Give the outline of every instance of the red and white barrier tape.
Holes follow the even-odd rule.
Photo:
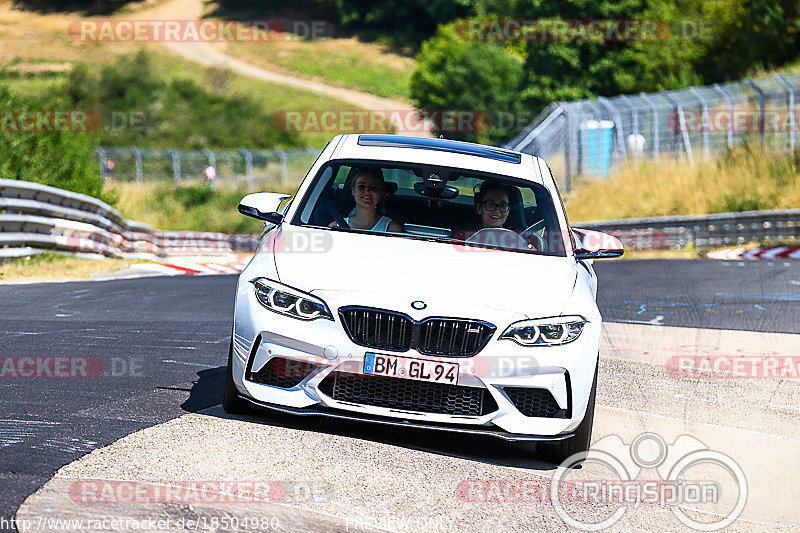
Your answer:
[[[770,260],[787,259],[800,259],[800,247],[784,247],[761,247],[748,249],[744,247],[728,248],[713,251],[708,253],[708,257],[712,259],[734,260],[743,259],[766,259]]]

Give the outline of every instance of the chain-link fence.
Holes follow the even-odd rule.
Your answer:
[[[563,188],[569,192],[574,176],[587,175],[605,178],[621,163],[633,158],[669,155],[685,157],[691,160],[713,157],[714,153],[748,143],[774,148],[795,149],[798,143],[800,84],[800,72],[702,87],[691,87],[685,90],[604,98],[550,104],[529,127],[505,145],[509,148],[539,156],[547,160]]]
[[[268,150],[185,150],[163,149],[140,149],[136,147],[98,147],[99,170],[105,177],[121,181],[172,180],[176,185],[189,180],[203,180],[215,184],[222,182],[254,189],[264,182],[287,184],[292,183],[303,177],[321,151],[311,148],[287,150],[278,149]]]

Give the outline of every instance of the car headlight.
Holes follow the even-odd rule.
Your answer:
[[[523,346],[542,346],[567,344],[577,339],[580,335],[587,321],[582,316],[564,316],[558,317],[521,321],[511,324],[499,338],[512,340]]]
[[[251,281],[254,285],[256,298],[263,307],[281,314],[304,320],[313,320],[319,318],[333,320],[332,314],[325,303],[320,299],[277,282],[264,278],[258,278]]]

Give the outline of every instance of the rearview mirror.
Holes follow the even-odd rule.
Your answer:
[[[580,246],[574,251],[576,259],[581,260],[589,260],[621,257],[624,253],[624,247],[619,239],[609,234],[593,230],[571,228],[577,239]]]
[[[249,194],[242,199],[238,207],[238,211],[247,216],[275,224],[281,224],[284,215],[278,212],[281,203],[290,197],[290,195],[264,192],[260,193]]]
[[[455,198],[459,195],[459,191],[457,188],[450,186],[432,186],[424,182],[418,182],[413,185],[415,192],[421,196],[446,200],[451,200]]]

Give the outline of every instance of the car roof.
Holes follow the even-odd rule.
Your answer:
[[[330,159],[359,159],[416,163],[454,167],[493,173],[522,179],[543,185],[538,158],[519,152],[478,144],[445,139],[422,138],[386,135],[346,134],[342,135]]]

